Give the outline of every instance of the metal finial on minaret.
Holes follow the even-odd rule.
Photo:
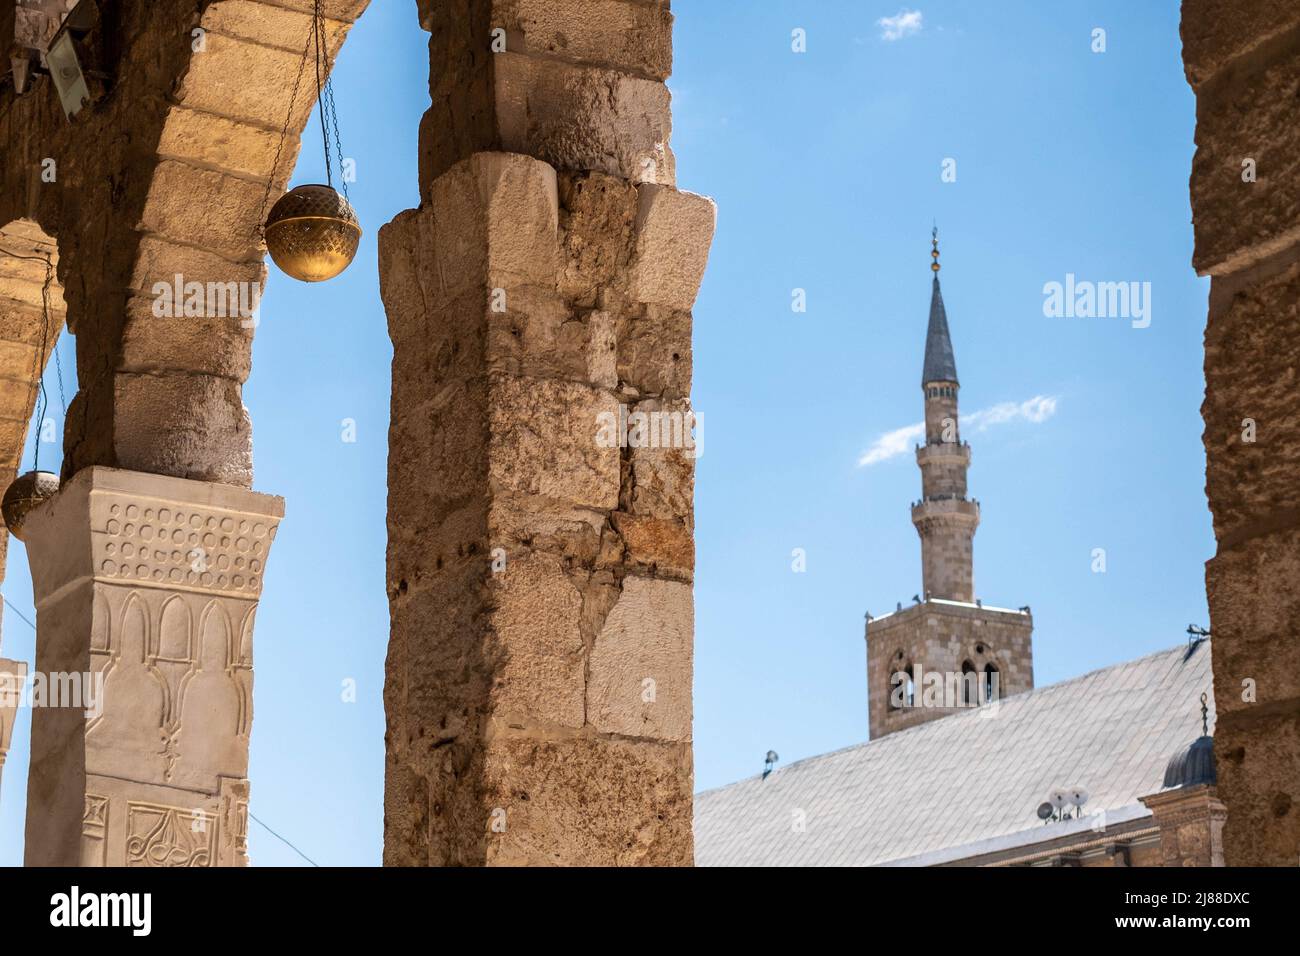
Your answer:
[[[1208,736],[1208,694],[1203,692],[1200,698],[1201,704],[1202,726],[1203,731],[1202,736]]]
[[[933,261],[931,267],[933,272],[937,275],[940,270],[938,242],[937,237],[937,223],[932,230],[932,257]]]

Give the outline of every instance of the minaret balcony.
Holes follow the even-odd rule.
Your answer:
[[[939,442],[916,446],[916,456],[918,464],[923,467],[930,464],[962,465],[969,466],[971,459],[971,447],[965,442]]]
[[[929,497],[913,503],[911,509],[913,523],[930,519],[954,519],[958,521],[967,520],[978,524],[980,517],[980,506],[978,500],[954,496],[947,497]]]

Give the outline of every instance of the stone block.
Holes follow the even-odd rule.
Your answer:
[[[208,112],[178,106],[168,110],[158,147],[159,157],[167,159],[177,159],[193,165],[215,167],[234,175],[264,180],[270,177],[280,139],[279,131],[253,125]],[[286,174],[291,169],[298,146],[287,141],[281,159],[282,169]]]
[[[1300,51],[1292,51],[1260,71],[1199,99],[1196,132],[1197,150],[1192,163],[1191,190],[1196,242],[1193,263],[1198,272],[1219,275],[1246,267],[1300,239],[1300,126],[1294,122],[1297,78],[1300,74]],[[1254,160],[1256,182],[1243,182],[1243,164],[1246,159]]]
[[[698,442],[693,449],[683,445],[664,447],[636,447],[629,452],[631,483],[630,511],[637,515],[690,522],[693,508],[694,474],[695,455],[700,449]],[[686,401],[665,406],[655,402],[640,402],[634,409],[651,414],[657,411],[681,422],[680,433],[684,439],[689,437],[692,411]],[[670,435],[677,433],[674,426],[670,426]]]
[[[505,52],[493,55],[495,130],[501,149],[538,157],[559,170],[598,170],[635,182],[675,183],[675,161],[668,145],[671,133],[670,94],[662,83],[611,70]]]
[[[122,468],[246,487],[252,483],[251,424],[242,402],[239,385],[229,379],[186,373],[142,374],[124,373],[116,375],[114,390],[113,447],[117,465]]]
[[[690,746],[685,743],[654,743],[577,737],[547,741],[501,735],[486,746],[483,831],[487,840],[487,862],[495,865],[690,866],[693,856]],[[503,810],[504,832],[491,832],[492,813]]]
[[[151,183],[140,223],[145,229],[181,243],[206,248],[234,262],[246,262],[260,257],[261,247],[256,231],[265,190],[263,186],[212,170],[196,168],[176,161],[163,160],[158,165]]]
[[[660,81],[666,80],[672,69],[672,15],[665,5],[627,0],[498,0],[493,5],[493,23],[507,30],[507,51],[533,56],[555,57],[578,63],[604,67]]]
[[[689,580],[694,570],[694,546],[692,529],[685,520],[674,518],[656,518],[617,512],[610,517],[624,544],[626,561],[642,567],[654,569],[664,574]]]
[[[704,197],[663,186],[644,184],[638,187],[639,199],[636,229],[636,250],[631,275],[631,294],[635,301],[658,304],[685,311],[692,308],[704,274],[716,220],[716,207],[712,201]]]
[[[599,558],[602,549],[604,513],[580,507],[563,507],[550,500],[502,492],[493,497],[488,514],[491,545],[502,549],[508,558],[530,549],[558,555],[584,566],[590,565]]]
[[[313,23],[311,6],[293,10],[294,3],[268,3],[257,0],[217,0],[205,10],[202,23],[205,29],[230,37],[274,47],[302,56],[304,47],[312,36]],[[325,18],[325,50],[331,63],[337,55],[351,24],[352,16],[342,21],[330,13],[348,15],[366,3],[328,3],[322,4],[322,13]],[[314,88],[311,93],[300,91],[302,95],[312,96]]]
[[[1218,720],[1215,729],[1215,749],[1218,779],[1218,796],[1229,809],[1223,833],[1225,862],[1229,866],[1295,866],[1300,856],[1300,710],[1292,709],[1256,715],[1229,715]]]
[[[527,553],[507,562],[504,570],[491,574],[488,584],[493,639],[502,659],[493,676],[489,705],[495,721],[512,725],[578,728],[583,727],[586,654],[580,628],[582,595],[567,574],[560,558],[541,553]]]
[[[642,310],[621,316],[618,323],[617,346],[618,378],[644,395],[657,396],[669,401],[686,398],[690,395],[693,373],[692,348],[692,318],[690,312],[649,304]]]
[[[1300,443],[1294,440],[1293,380],[1300,365],[1300,343],[1291,332],[1300,318],[1300,262],[1260,279],[1247,272],[1230,280],[1215,278],[1205,343],[1206,395],[1202,407],[1207,464],[1206,489],[1217,535],[1221,538],[1270,520],[1275,513],[1300,508],[1300,487],[1294,478],[1300,470]]]
[[[693,593],[689,584],[630,575],[624,579],[621,594],[607,616],[592,648],[587,708],[588,719],[598,732],[675,741],[690,741],[692,729],[692,673]]]
[[[554,285],[557,269],[557,243],[558,201],[554,169],[526,155],[484,152],[470,156],[432,184],[429,200],[433,221],[425,227],[434,251],[433,268],[444,285],[431,290],[441,294],[458,291],[456,283],[483,285],[485,298],[491,289],[516,284]]]
[[[1180,27],[1183,60],[1188,81],[1195,90],[1236,61],[1260,50],[1268,40],[1300,25],[1300,7],[1288,0],[1255,0],[1246,4],[1238,0],[1183,0]]]
[[[122,334],[122,351],[119,369],[124,372],[141,373],[168,371],[188,372],[229,379],[237,383],[245,381],[250,373],[254,318],[245,319],[237,315],[155,315],[155,298],[134,295],[128,300]],[[223,298],[226,293],[220,292],[217,299]]]
[[[314,77],[311,58],[303,61],[301,49],[307,38],[304,34],[297,50],[292,51],[232,37],[210,31],[206,37],[206,50],[190,57],[189,67],[179,80],[175,94],[176,101],[185,106],[270,129],[282,130],[288,118],[290,129],[301,130],[315,106]],[[300,89],[291,117],[287,115],[289,98],[296,84]],[[256,77],[258,82],[249,82],[249,77]]]
[[[511,377],[494,373],[489,390],[490,465],[488,478],[494,489],[541,496],[572,505],[608,510],[617,506],[620,480],[619,447],[603,447],[597,441],[602,415],[617,417],[617,402],[611,393],[576,383]]]
[[[449,383],[423,402],[412,401],[394,411],[390,425],[388,482],[390,523],[395,532],[406,530],[418,535],[436,526],[448,512],[463,505],[472,488],[485,497],[488,490],[482,485],[488,472],[488,388],[485,380],[481,379]],[[394,382],[395,396],[401,397],[400,383]]]
[[[1207,596],[1211,610],[1216,712],[1221,715],[1239,711],[1248,712],[1289,700],[1300,701],[1300,596],[1292,585],[1300,573],[1300,530],[1295,526],[1256,536],[1230,549],[1222,550],[1206,564]],[[1255,703],[1242,700],[1247,679],[1253,683]]]
[[[638,199],[637,187],[629,181],[599,172],[565,172],[559,181],[562,270],[559,287],[566,299],[583,308],[598,308],[613,290],[625,288],[634,245]]]

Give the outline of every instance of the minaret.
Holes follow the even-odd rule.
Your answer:
[[[923,590],[926,597],[972,603],[974,599],[972,542],[979,520],[979,503],[967,498],[967,471],[970,461],[970,447],[960,440],[958,412],[959,384],[939,278],[940,263],[936,228],[932,234],[933,281],[922,380],[925,402],[925,444],[916,448],[917,461],[922,473],[922,498],[912,506],[912,519],[922,541]]]
[[[922,377],[925,404],[925,443],[915,449],[922,474],[923,498],[912,506],[912,519],[921,537],[924,599],[919,593],[910,604],[866,620],[868,712],[872,739],[1033,688],[1032,651],[1032,617],[1026,605],[1018,610],[988,606],[973,597],[972,540],[980,519],[978,502],[966,498],[970,448],[960,440],[958,421],[958,377],[938,275],[940,268],[936,228],[932,236],[932,292]]]

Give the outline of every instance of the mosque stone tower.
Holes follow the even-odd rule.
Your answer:
[[[1032,688],[1032,618],[1027,606],[1018,611],[984,606],[975,596],[973,572],[973,539],[980,520],[979,502],[967,496],[967,473],[971,459],[971,447],[961,440],[958,410],[959,380],[939,278],[940,264],[936,229],[932,239],[932,288],[922,376],[925,416],[925,443],[915,450],[922,477],[922,497],[912,505],[911,516],[922,543],[922,590],[909,606],[866,622],[870,734],[872,738]]]

